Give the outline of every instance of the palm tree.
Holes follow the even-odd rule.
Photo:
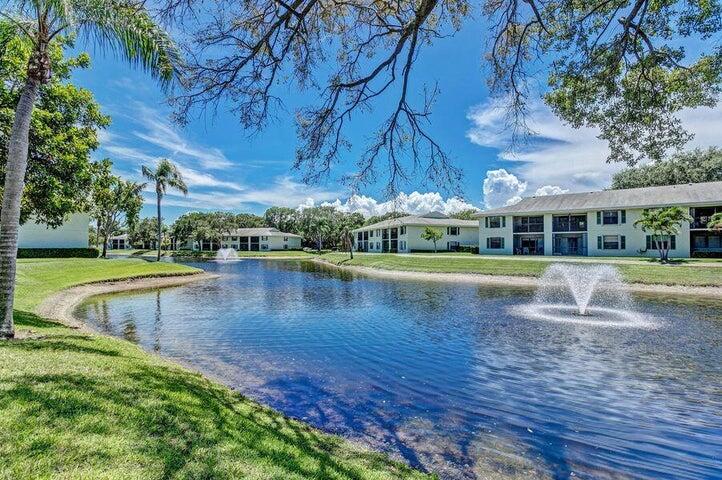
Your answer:
[[[18,232],[21,202],[27,165],[31,117],[39,91],[51,78],[52,70],[49,48],[56,37],[77,34],[124,57],[126,61],[149,72],[166,87],[178,76],[181,60],[179,51],[167,33],[155,23],[141,1],[132,0],[10,0],[2,5],[2,15],[12,26],[15,34],[27,36],[34,47],[27,65],[27,75],[16,109],[8,144],[4,189],[0,217],[0,338],[14,338],[13,310]]]
[[[154,170],[142,165],[142,172],[143,176],[152,182],[155,182],[155,189],[157,197],[157,218],[158,222],[157,237],[157,261],[160,261],[161,253],[162,229],[161,201],[169,186],[186,195],[188,190],[181,173],[176,166],[167,159],[161,159]]]

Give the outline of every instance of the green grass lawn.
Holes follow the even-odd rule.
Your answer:
[[[418,479],[430,477],[390,460],[387,456],[363,449],[335,436],[325,434],[257,404],[200,375],[157,357],[126,341],[71,329],[34,315],[32,311],[45,297],[68,286],[102,280],[193,272],[188,266],[128,259],[116,260],[23,260],[19,262],[16,321],[18,330],[31,330],[37,338],[0,342],[0,479],[50,478],[57,479],[355,479]]]
[[[494,275],[527,276],[539,277],[550,264],[549,260],[524,260],[493,258],[487,258],[477,255],[447,255],[433,256],[378,254],[355,255],[353,260],[349,260],[348,254],[340,253],[325,254],[321,258],[334,264],[369,267],[390,270],[398,270],[428,272],[467,273]],[[616,264],[626,281],[635,283],[694,286],[722,286],[722,267],[695,265],[694,263],[679,265],[664,265],[642,262],[635,264]]]

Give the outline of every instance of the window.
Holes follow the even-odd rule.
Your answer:
[[[376,242],[376,249],[379,250],[380,250],[380,242]]]
[[[268,250],[268,245],[266,244],[262,244],[261,246],[261,250]]]
[[[401,226],[400,228],[399,235],[403,235],[406,234],[406,228],[405,226]]]
[[[261,239],[261,241],[268,241],[268,236],[262,236]]]
[[[454,251],[454,252],[459,250],[459,246],[460,246],[459,242],[455,241],[449,241],[451,242],[447,242],[447,250],[450,251]]]
[[[492,216],[490,217],[485,217],[485,228],[505,228],[505,216]]]
[[[504,238],[502,237],[487,237],[487,249],[503,249],[504,247]]]
[[[606,235],[602,236],[597,236],[597,248],[601,250],[624,250],[626,247],[626,236],[610,235]]]
[[[654,239],[652,235],[646,235],[646,246],[647,250],[655,250],[659,248],[661,243],[661,248],[665,250],[676,250],[676,236],[672,235],[666,238],[658,239]]]
[[[286,244],[284,244],[284,250],[287,250],[288,249],[288,245]]]
[[[452,236],[458,236],[459,234],[460,227],[447,227],[447,235]]]
[[[513,231],[516,233],[539,232],[544,232],[544,221],[543,216],[533,216],[531,217],[514,217]]]
[[[602,212],[602,225],[610,225],[615,224],[615,225],[619,223],[619,212],[615,210],[614,211],[608,210]]]
[[[232,236],[231,239],[233,241],[237,241],[238,239],[238,237],[236,236]]]
[[[402,250],[406,250],[406,242],[404,241],[400,241],[399,244],[399,249]]]

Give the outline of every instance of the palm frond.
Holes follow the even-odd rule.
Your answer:
[[[167,88],[181,77],[182,56],[179,49],[166,31],[155,23],[142,3],[130,0],[72,0],[75,9],[79,34],[94,43],[99,47],[109,49],[126,60],[132,65],[140,67],[160,82],[162,88]]]

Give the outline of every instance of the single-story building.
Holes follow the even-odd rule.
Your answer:
[[[90,216],[86,213],[76,213],[70,215],[67,220],[61,225],[55,228],[50,227],[45,224],[35,222],[31,220],[20,226],[18,234],[18,248],[88,248],[89,244],[89,232]]]
[[[722,256],[722,233],[709,230],[707,225],[713,213],[722,212],[722,182],[701,183],[528,197],[513,205],[484,211],[479,214],[479,245],[481,254],[534,255],[625,256],[658,256],[654,239],[651,234],[634,225],[645,209],[677,206],[685,208],[694,220],[690,223],[684,221],[678,235],[669,237],[670,256],[680,258],[694,256]]]
[[[412,215],[386,220],[353,230],[354,238],[354,250],[362,252],[375,252],[406,253],[414,251],[434,251],[434,245],[432,241],[422,239],[421,236],[427,226],[436,229],[443,235],[437,243],[437,249],[441,251],[456,251],[465,246],[472,247],[478,246],[479,236],[479,226],[477,220],[460,220],[451,218],[439,212],[430,212],[423,215]]]
[[[290,233],[282,232],[275,228],[262,227],[264,228],[242,228],[234,230],[222,237],[220,248],[232,248],[239,251],[262,251],[285,250],[300,250],[302,247],[302,236]],[[200,246],[197,241],[195,247],[204,250],[214,250],[216,246],[211,241],[203,242]]]

